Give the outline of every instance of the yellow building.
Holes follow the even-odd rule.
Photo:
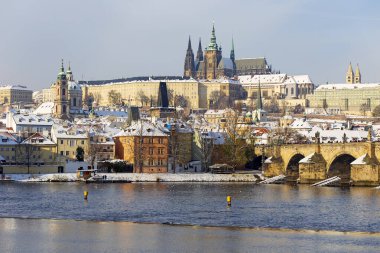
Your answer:
[[[83,95],[83,101],[95,101],[98,106],[110,106],[112,105],[108,95],[112,90],[120,93],[122,102],[134,106],[150,106],[151,101],[156,102],[157,98],[160,80],[150,80],[147,81],[136,81],[112,83],[97,85],[85,84],[87,85],[82,85]],[[241,85],[236,81],[226,79],[209,81],[205,80],[198,81],[193,79],[188,80],[161,80],[162,81],[166,82],[168,91],[174,96],[183,96],[187,101],[189,107],[193,109],[204,108],[208,108],[211,100],[212,100],[212,92],[215,91],[221,92],[227,96],[234,100],[239,98]],[[170,105],[175,104],[171,100]]]
[[[53,141],[57,144],[57,154],[66,159],[76,160],[77,148],[81,146],[84,150],[84,156],[88,155],[90,142],[90,138],[88,132],[81,128],[75,126],[71,126],[65,125],[63,126],[53,125],[51,133]]]
[[[14,104],[18,103],[27,104],[33,103],[32,94],[33,96],[33,91],[31,90],[26,89],[26,86],[16,85],[11,85],[7,86],[0,86],[0,104],[11,105],[9,104]]]
[[[36,133],[24,140],[7,132],[0,132],[0,167],[3,173],[55,173],[64,171],[64,161],[61,161],[57,155],[57,145],[51,140],[43,136],[39,133]]]

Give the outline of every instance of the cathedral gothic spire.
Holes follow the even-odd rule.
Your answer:
[[[235,59],[234,44],[233,37],[232,39],[232,46],[230,54],[230,58],[234,63]]]
[[[196,61],[198,62],[203,61],[203,54],[201,42],[201,38],[199,38],[198,51],[197,49]]]
[[[191,39],[189,35],[189,37],[188,46],[185,59],[184,68],[184,77],[192,77],[195,70],[194,57],[193,51],[191,45]]]

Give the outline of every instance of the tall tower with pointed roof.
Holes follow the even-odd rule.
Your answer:
[[[358,64],[357,65],[355,73],[354,82],[357,83],[361,83],[361,75],[360,70]]]
[[[354,75],[352,67],[351,62],[350,62],[346,75],[346,83],[351,84],[355,83],[354,82]]]
[[[53,116],[57,118],[64,119],[68,119],[69,117],[69,111],[68,92],[68,88],[67,79],[63,64],[63,59],[60,70],[58,74],[57,79],[55,83],[52,87],[54,90],[55,97],[54,102]]]
[[[210,80],[212,79],[216,79],[217,74],[216,72],[217,66],[218,68],[219,55],[221,55],[221,50],[218,46],[216,40],[215,29],[214,24],[213,24],[211,36],[209,45],[208,46],[205,51],[204,59],[205,73],[205,78]]]
[[[198,51],[197,49],[196,62],[204,61],[203,60],[203,54],[201,42],[201,38],[199,38]]]
[[[234,45],[234,41],[232,37],[232,46],[230,54],[230,58],[233,64],[234,74],[233,72],[234,76],[236,73],[236,69],[235,56]]]
[[[184,68],[184,77],[193,77],[195,70],[194,56],[193,51],[191,45],[191,40],[189,35],[189,37],[188,46],[185,59]]]

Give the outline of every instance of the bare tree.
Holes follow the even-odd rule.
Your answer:
[[[366,116],[367,111],[369,111],[369,107],[367,103],[364,103],[360,105],[360,111],[364,117],[365,116]]]
[[[175,97],[174,104],[177,106],[181,106],[179,107],[185,108],[189,106],[189,102],[185,96],[181,95],[176,95]]]
[[[373,110],[372,115],[375,117],[380,117],[380,105],[377,105]]]
[[[272,96],[274,97],[271,97],[270,101],[264,105],[264,108],[267,112],[272,113],[278,113],[280,111],[278,102],[276,97]]]
[[[141,90],[139,90],[137,94],[137,96],[140,102],[142,107],[145,105],[143,104],[148,105],[149,101],[150,101],[149,97],[145,95],[145,93]]]
[[[210,93],[210,105],[212,108],[213,109],[223,109],[229,106],[230,104],[230,100],[228,96],[223,92],[216,90],[215,90]]]
[[[108,96],[108,100],[110,105],[120,105],[122,101],[121,97],[121,93],[114,90],[110,90],[112,91],[109,91]]]
[[[252,149],[251,145],[254,145],[254,141],[251,141],[251,132],[249,128],[244,124],[239,124],[239,115],[237,111],[231,111],[226,118],[227,121],[225,129],[224,128],[226,135],[225,142],[223,146],[223,156],[227,164],[231,165],[235,169],[241,166],[246,163],[248,159],[247,154],[247,149]]]
[[[209,133],[199,131],[199,132],[195,133],[197,134],[197,142],[199,146],[200,150],[200,158],[201,162],[202,170],[207,172],[209,171],[209,167],[211,160],[214,148],[214,141],[213,137],[208,134]]]

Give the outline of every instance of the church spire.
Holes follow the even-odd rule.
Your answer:
[[[188,46],[187,50],[189,51],[190,49],[192,51],[191,43],[191,39],[189,35]]]
[[[66,79],[66,75],[64,70],[64,66],[63,59],[61,59],[61,63],[60,72],[59,71],[58,75],[57,79],[59,80],[63,80]]]
[[[203,54],[201,42],[201,38],[199,38],[198,51],[197,49],[196,61],[198,62],[203,61]]]
[[[208,50],[218,50],[218,45],[217,47],[216,38],[215,31],[214,22],[213,25],[211,36],[210,43],[208,47]]]
[[[230,54],[230,58],[234,63],[235,59],[234,44],[234,42],[233,37],[232,39],[232,48]]]
[[[188,46],[185,59],[184,70],[184,77],[193,77],[195,70],[194,56],[193,51],[191,45],[191,39],[189,35],[189,37]]]
[[[358,63],[355,71],[355,75],[354,80],[355,78],[355,83],[361,83],[361,75],[359,67]]]
[[[346,75],[346,83],[353,84],[354,82],[354,75],[352,67],[351,62],[350,62]]]

